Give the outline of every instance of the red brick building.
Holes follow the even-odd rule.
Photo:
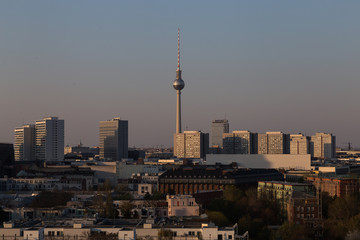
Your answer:
[[[318,196],[314,196],[303,192],[298,192],[294,191],[288,201],[287,206],[287,214],[289,223],[300,224],[305,225],[308,232],[312,237],[314,239],[321,239],[323,235],[323,224],[322,215],[321,202]]]
[[[358,178],[345,177],[333,176],[335,177],[321,176],[313,176],[309,177],[306,177],[305,180],[310,182],[314,185],[317,190],[321,189],[321,192],[326,192],[331,196],[343,197],[347,195],[350,195],[354,193],[358,193],[360,189],[360,182]]]

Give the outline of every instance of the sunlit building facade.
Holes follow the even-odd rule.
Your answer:
[[[64,120],[61,120],[56,117],[47,117],[40,120],[37,120],[35,124],[35,156],[37,161],[52,162],[64,161]]]
[[[34,161],[36,160],[35,155],[35,125],[34,125],[26,124],[28,125],[24,125],[21,127],[15,128],[14,133],[14,151],[15,161]]]

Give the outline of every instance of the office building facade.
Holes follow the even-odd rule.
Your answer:
[[[34,161],[36,160],[35,155],[35,125],[27,124],[28,125],[24,125],[21,127],[15,128],[14,133],[14,151],[15,161]]]
[[[289,135],[281,132],[267,132],[264,134],[258,134],[258,154],[287,154],[290,152],[289,147],[290,149],[289,143],[290,143],[289,139]]]
[[[174,136],[174,156],[178,158],[204,158],[208,150],[209,142],[209,134],[207,133],[203,133],[200,131],[184,131],[184,133],[175,133]]]
[[[328,159],[335,158],[336,156],[336,137],[329,133],[317,133],[313,136],[311,136],[310,145],[310,149],[312,157],[320,159]]]
[[[291,134],[290,137],[290,154],[302,155],[309,154],[310,152],[310,142],[309,137],[305,136],[301,134]]]
[[[223,136],[223,153],[226,154],[253,154],[256,152],[254,146],[254,141],[256,138],[256,134],[252,133],[249,131],[234,131],[231,133],[224,133]]]
[[[47,117],[40,120],[37,120],[35,124],[35,157],[37,161],[52,162],[64,161],[64,120],[61,120],[56,117]]]
[[[115,118],[108,121],[100,121],[100,129],[99,133],[100,141],[100,158],[109,161],[115,161],[120,160],[128,157],[128,120],[122,120],[119,118]]]
[[[211,146],[214,148],[222,148],[223,146],[223,134],[225,133],[229,133],[229,124],[228,120],[224,119],[222,120],[216,120],[212,121],[211,130]]]

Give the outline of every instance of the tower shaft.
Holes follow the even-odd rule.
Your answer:
[[[179,90],[177,90],[177,106],[176,123],[176,133],[181,133],[181,91]]]

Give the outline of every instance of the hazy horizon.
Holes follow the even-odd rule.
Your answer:
[[[337,138],[337,146],[345,146],[351,141],[354,147],[360,147],[360,131],[357,121],[360,117],[357,104],[360,100],[360,50],[359,1],[264,1],[183,1],[179,2],[159,1],[0,1],[0,109],[1,113],[0,142],[14,142],[14,128],[27,123],[33,124],[37,120],[47,116],[55,116],[65,120],[65,145],[76,146],[80,140],[87,146],[98,145],[99,122],[118,117],[129,121],[129,146],[148,147],[159,145],[172,146],[172,135],[175,131],[176,92],[172,86],[177,65],[177,28],[181,28],[181,66],[185,87],[182,92],[182,129],[199,130],[210,133],[212,119],[229,119],[230,130],[249,130],[255,132],[278,131],[311,135],[317,132],[332,132]]]

